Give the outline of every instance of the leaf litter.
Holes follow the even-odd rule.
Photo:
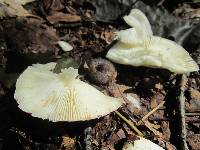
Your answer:
[[[20,19],[13,15],[11,19],[1,20],[0,37],[5,42],[1,45],[1,54],[3,59],[0,64],[8,74],[12,73],[16,74],[21,73],[26,67],[35,63],[47,63],[53,61],[59,61],[60,57],[64,62],[72,58],[80,63],[79,65],[80,79],[90,84],[106,94],[111,96],[124,98],[127,94],[131,94],[139,100],[141,109],[134,108],[131,104],[127,103],[118,111],[132,123],[136,125],[142,118],[146,118],[142,124],[136,127],[144,134],[145,138],[167,149],[179,149],[179,142],[176,137],[179,132],[176,121],[178,117],[172,113],[178,110],[176,106],[174,93],[179,94],[179,83],[178,78],[166,70],[158,69],[151,69],[143,67],[138,68],[116,64],[104,59],[108,49],[112,46],[114,38],[113,33],[120,30],[129,28],[122,22],[121,18],[133,8],[138,8],[147,15],[155,35],[173,40],[182,45],[192,56],[196,60],[198,60],[199,38],[199,25],[197,20],[187,19],[182,16],[176,17],[171,14],[172,10],[168,11],[162,7],[164,7],[168,9],[166,3],[161,7],[154,3],[149,4],[145,1],[140,1],[136,2],[132,0],[128,1],[85,1],[81,1],[45,0],[41,3],[37,1],[29,4],[29,7],[20,4],[22,8],[31,8],[27,13],[39,16],[42,20],[28,17]],[[20,147],[32,149],[40,148],[43,149],[81,149],[122,149],[125,141],[129,140],[134,141],[136,133],[123,121],[114,113],[96,120],[89,122],[73,124],[67,123],[53,123],[46,120],[39,120],[19,110],[13,98],[14,86],[5,86],[5,82],[0,81],[1,92],[0,105],[0,118],[3,123],[0,127],[0,144],[4,148]],[[199,133],[199,125],[198,106],[195,105],[198,101],[199,83],[199,73],[192,73],[188,78],[187,88],[185,92],[186,118],[185,118],[187,133],[187,142],[190,149],[198,149]],[[82,20],[74,21],[69,19],[65,21],[53,20],[53,25],[49,24],[48,17],[57,13],[61,13],[72,16],[79,16]],[[92,61],[107,66],[114,65],[114,70],[109,67],[97,67],[97,70],[89,70],[83,67],[84,63]],[[66,41],[73,47],[73,51],[62,51],[57,44],[58,41]],[[157,107],[158,109],[149,116],[145,116]],[[96,62],[100,58],[107,61],[103,61]],[[94,74],[101,74],[96,79]],[[165,102],[164,106],[157,106]],[[189,14],[192,18],[195,14]]]
[[[23,8],[25,7],[21,6],[31,2],[36,1],[34,0],[1,0],[0,3],[0,18],[7,17],[27,17],[25,16],[40,18],[39,16],[34,15],[30,13],[25,9]]]

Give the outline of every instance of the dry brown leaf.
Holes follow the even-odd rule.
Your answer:
[[[176,150],[175,145],[174,147],[171,143],[167,142],[166,143],[166,149],[169,150]]]
[[[187,141],[192,150],[199,150],[200,146],[200,134],[191,134],[187,136]]]
[[[55,11],[58,11],[65,8],[66,7],[62,4],[61,0],[53,0],[55,1],[49,0],[44,0],[42,1],[43,3],[44,10],[47,10],[47,12],[51,12],[51,13]]]
[[[198,100],[200,100],[200,92],[198,90],[191,88],[190,87],[190,92],[191,98]]]
[[[38,17],[36,16],[31,14],[26,10],[24,9],[22,5],[24,5],[30,2],[36,1],[34,0],[0,0],[0,18],[7,17],[14,17],[18,16],[19,17],[24,17],[29,16]]]
[[[150,105],[151,109],[152,109],[156,108],[159,104],[160,103],[164,100],[165,97],[160,93],[156,93],[151,99],[150,101]]]
[[[106,41],[107,44],[110,44],[113,40],[114,42],[115,36],[116,35],[112,32],[111,32],[106,31],[102,33],[101,38]]]
[[[198,89],[190,88],[189,90],[191,99],[189,105],[189,111],[196,111],[200,110],[200,91],[196,90]]]
[[[146,127],[156,135],[156,137],[160,138],[164,135],[160,132],[155,128],[159,128],[157,126],[153,124],[146,120],[145,123]]]
[[[62,138],[63,140],[61,145],[61,149],[66,148],[64,149],[73,150],[75,147],[75,143],[76,139],[68,137],[69,136],[63,136]]]
[[[119,138],[121,139],[126,138],[126,136],[125,132],[121,129],[118,129],[120,130],[116,133]]]
[[[48,16],[47,19],[51,24],[57,23],[60,22],[72,23],[73,22],[80,22],[81,21],[81,17],[77,15],[66,14],[61,12],[55,12],[52,16]]]

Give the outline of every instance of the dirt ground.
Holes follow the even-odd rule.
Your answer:
[[[114,112],[102,118],[84,122],[59,122],[55,123],[37,118],[35,118],[19,109],[14,98],[15,84],[17,77],[30,65],[36,63],[44,63],[61,60],[65,61],[71,58],[79,64],[81,79],[95,87],[105,94],[116,97],[121,97],[127,102],[117,110],[134,124],[144,135],[144,137],[152,141],[167,150],[200,150],[200,76],[199,72],[194,72],[185,76],[179,75],[175,75],[164,69],[157,69],[142,67],[134,67],[116,64],[106,59],[105,56],[110,47],[115,43],[115,32],[128,27],[122,19],[123,15],[128,14],[131,8],[137,8],[142,10],[148,17],[155,35],[161,36],[175,41],[183,46],[191,55],[196,62],[200,65],[200,3],[195,1],[176,1],[164,0],[142,1],[128,0],[124,1],[118,0],[45,0],[41,1],[35,1],[23,6],[32,15],[20,16],[8,16],[0,18],[0,150],[48,150],[71,150],[75,149],[86,150],[100,149],[105,150],[121,150],[125,141],[134,139],[137,133]],[[74,49],[68,52],[63,51],[56,43],[60,40],[68,42]],[[125,97],[127,94],[133,97],[139,106],[128,101]],[[184,98],[185,102],[184,106],[180,105]],[[0,9],[4,8],[0,4]]]

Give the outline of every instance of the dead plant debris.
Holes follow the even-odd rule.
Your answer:
[[[154,36],[159,36],[174,41],[184,47],[197,64],[199,65],[200,51],[200,33],[199,14],[200,4],[191,0],[187,2],[163,0],[152,1],[142,0],[129,0],[125,1],[117,0],[46,0],[41,1],[37,0],[0,0],[0,96],[0,149],[57,150],[71,150],[75,149],[86,150],[122,150],[123,146],[126,142],[131,143],[140,139],[139,135],[161,147],[168,150],[180,150],[184,149],[195,150],[199,150],[200,144],[200,76],[199,72],[193,72],[182,78],[164,69],[156,68],[138,67],[121,65],[110,61],[106,58],[107,51],[116,44],[117,40],[116,32],[131,28],[123,22],[122,17],[127,16],[132,8],[138,9],[146,15],[150,23]],[[73,79],[89,84],[107,96],[121,98],[124,102],[122,106],[116,111],[102,117],[96,116],[94,120],[73,122],[53,122],[37,118],[19,109],[14,97],[15,85],[16,80],[25,69],[33,64],[45,64],[50,62],[57,62],[61,65],[57,65],[55,69],[50,71],[55,73],[61,72],[63,68],[73,67],[78,69],[78,76]],[[34,85],[37,93],[42,93],[43,87],[39,86],[47,80],[40,79],[34,84],[23,84],[28,87]],[[88,97],[84,94],[92,92],[83,90],[83,97]],[[43,68],[40,68],[39,74],[47,71]],[[66,42],[64,47],[57,43],[60,42]],[[100,110],[100,107],[93,107],[93,111]],[[95,105],[93,99],[91,99],[91,104]],[[52,80],[47,83],[46,84],[52,83]],[[34,77],[33,73],[29,76]]]

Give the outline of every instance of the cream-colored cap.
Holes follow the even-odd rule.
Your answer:
[[[16,88],[14,96],[17,101],[19,105],[18,107],[24,111],[31,114],[32,116],[56,122],[59,121],[81,121],[93,119],[101,117],[106,115],[113,111],[117,110],[123,103],[123,99],[111,97],[105,95],[92,86],[84,82],[77,78],[78,74],[78,69],[70,68],[62,70],[60,74],[53,73],[52,69],[55,67],[55,63],[41,65],[43,64],[37,64],[29,67],[22,73],[18,79],[16,84]]]
[[[129,15],[124,17],[125,22],[131,26],[132,28],[125,30],[120,31],[117,33],[118,41],[107,53],[106,57],[116,63],[127,65],[138,66],[142,66],[156,68],[164,68],[169,70],[172,72],[180,74],[189,72],[198,71],[199,69],[197,64],[191,57],[187,51],[181,46],[174,42],[170,40],[153,35],[150,24],[147,18],[141,11],[137,9],[133,9]]]
[[[152,142],[151,141],[144,138],[140,138],[139,140],[135,140],[133,144],[131,143],[126,142],[124,145],[122,150],[164,150],[163,148],[156,144]]]

